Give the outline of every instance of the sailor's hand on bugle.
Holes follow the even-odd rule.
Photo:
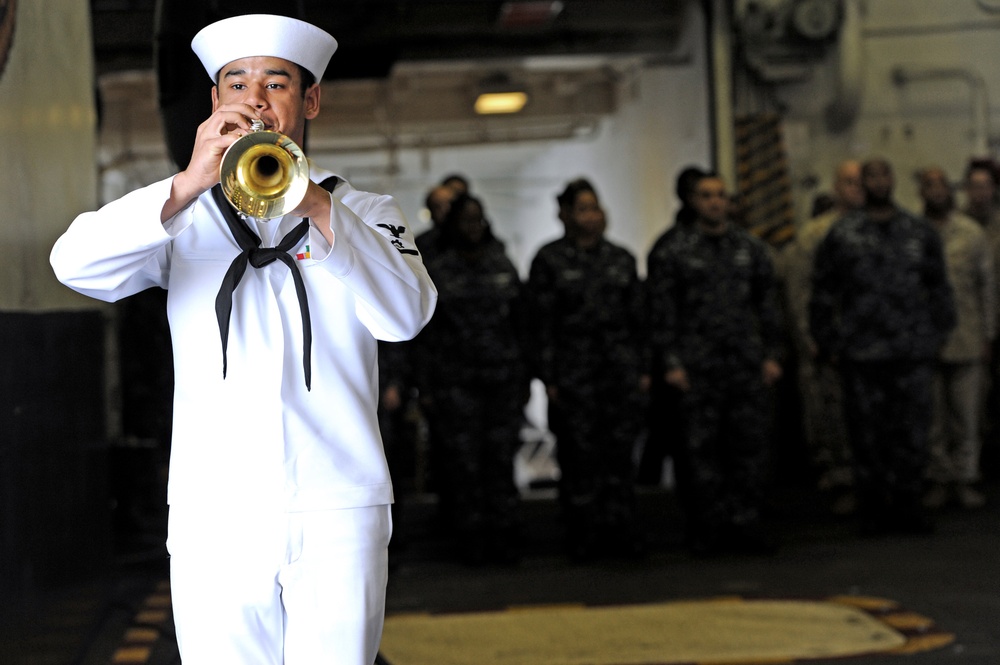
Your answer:
[[[259,112],[252,106],[241,103],[235,103],[220,106],[198,127],[190,161],[187,167],[175,176],[172,183],[170,199],[165,203],[161,213],[161,222],[170,219],[193,200],[219,182],[219,171],[222,158],[229,146],[250,130],[251,120],[259,118]]]

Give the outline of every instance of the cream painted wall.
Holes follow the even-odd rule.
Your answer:
[[[943,166],[955,182],[960,180],[969,156],[997,155],[1000,112],[1000,70],[994,65],[1000,58],[1000,2],[988,0],[846,0],[857,3],[860,19],[860,42],[863,54],[860,106],[855,122],[842,133],[830,133],[823,119],[823,108],[834,98],[836,87],[836,59],[833,55],[817,67],[811,79],[802,83],[775,87],[776,97],[787,106],[785,123],[799,210],[804,211],[816,190],[828,188],[836,162],[845,157],[885,156],[894,164],[897,175],[897,198],[902,205],[918,210],[920,206],[912,176],[917,169],[934,163]],[[893,71],[900,67],[923,76],[935,72],[943,74],[898,85],[893,81]],[[821,182],[817,189],[802,184],[814,176]]]
[[[0,263],[0,309],[8,311],[32,311],[66,307],[94,307],[94,301],[77,296],[54,280],[48,261],[49,249],[77,213],[94,207],[97,196],[94,84],[88,3],[83,0],[32,0],[17,3],[16,26],[10,58],[0,80],[0,116],[4,130],[0,148],[0,163],[5,171],[0,181],[0,252],[5,259]]]
[[[686,164],[711,165],[711,129],[701,13],[692,10],[682,51],[691,59],[682,65],[648,67],[638,75],[617,113],[601,122],[593,135],[581,139],[475,147],[401,151],[397,153],[322,155],[316,160],[341,173],[357,187],[394,194],[417,229],[427,228],[422,212],[425,192],[449,172],[462,172],[471,179],[474,192],[483,200],[497,236],[504,240],[513,261],[525,275],[533,255],[542,244],[562,234],[556,215],[555,196],[569,180],[581,176],[591,179],[603,201],[609,220],[609,237],[633,251],[644,271],[645,257],[655,237],[665,229],[675,212],[674,179]]]

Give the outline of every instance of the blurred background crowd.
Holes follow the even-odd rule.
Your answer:
[[[684,517],[685,543],[694,556],[710,556],[721,552],[772,553],[781,540],[769,520],[769,489],[780,483],[806,484],[829,513],[857,520],[860,534],[933,533],[935,516],[944,508],[978,509],[987,501],[980,485],[992,470],[995,426],[988,406],[996,401],[996,260],[1000,245],[997,166],[977,159],[958,178],[931,164],[914,175],[924,208],[906,211],[894,198],[897,175],[887,158],[838,164],[831,192],[817,195],[811,215],[782,243],[764,242],[742,221],[739,199],[718,174],[693,166],[681,170],[674,184],[678,210],[648,251],[645,277],[639,274],[635,255],[605,235],[612,213],[602,206],[598,184],[578,177],[553,194],[564,235],[540,247],[522,277],[505,250],[503,220],[494,220],[465,174],[449,174],[425,196],[430,225],[416,240],[441,297],[433,320],[415,341],[380,348],[382,428],[397,487],[398,519],[404,519],[408,493],[436,496],[439,528],[454,538],[454,553],[471,563],[517,561],[522,552],[518,508],[526,493],[543,486],[556,490],[568,557],[640,556],[648,539],[636,514],[636,488],[652,486],[675,492]]]

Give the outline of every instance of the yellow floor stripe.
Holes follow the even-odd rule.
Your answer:
[[[955,641],[955,635],[944,633],[935,633],[937,634],[921,635],[915,636],[908,639],[907,643],[890,652],[897,654],[911,654],[934,650],[947,646]]]
[[[163,593],[157,593],[147,598],[144,605],[148,608],[169,608],[171,604],[171,599],[169,594]]]
[[[873,612],[880,611],[889,611],[897,609],[900,606],[894,601],[882,598],[859,596],[834,596],[828,599],[829,601],[855,607]]]
[[[135,618],[136,623],[145,624],[160,624],[168,620],[169,614],[167,610],[145,610],[138,613]]]
[[[160,632],[154,628],[132,627],[127,630],[124,637],[124,641],[131,644],[142,643],[150,643],[154,642],[159,638]]]
[[[155,591],[145,598],[140,608],[134,616],[132,624],[124,633],[121,644],[112,657],[111,665],[145,665],[148,661],[155,645],[161,636],[160,627],[168,621],[170,616],[171,600],[169,592],[169,582],[161,581],[156,586]]]
[[[133,665],[142,664],[147,662],[151,653],[151,647],[122,647],[117,650],[112,658],[113,665]]]

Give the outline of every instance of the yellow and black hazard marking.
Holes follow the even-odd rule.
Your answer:
[[[163,628],[169,622],[171,602],[169,582],[163,581],[158,584],[154,592],[145,598],[130,626],[125,632],[121,643],[113,654],[111,665],[142,665],[148,662],[155,646],[161,637]]]
[[[780,115],[772,113],[761,113],[742,116],[736,119],[736,157],[737,179],[736,188],[739,194],[739,213],[742,217],[742,223],[751,232],[775,247],[781,247],[795,236],[795,213],[790,172],[783,136]]]
[[[931,620],[886,599],[840,596],[821,600],[720,598],[631,605],[603,606],[570,605],[514,608],[493,612],[397,615],[386,618],[380,657],[385,665],[464,665],[475,662],[488,662],[494,665],[765,665],[805,663],[811,660],[852,657],[875,654],[907,654],[939,648],[952,642],[955,636],[938,630]]]

